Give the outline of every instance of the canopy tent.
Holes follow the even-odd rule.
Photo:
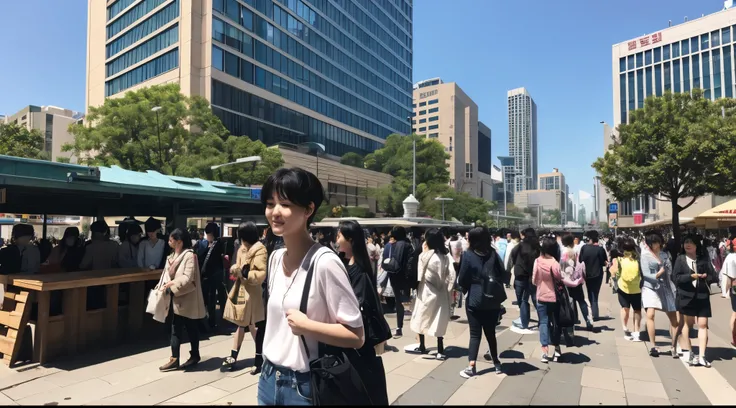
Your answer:
[[[631,227],[626,228],[652,228],[657,227],[668,226],[672,224],[672,218],[667,218],[665,219],[657,220],[635,225]],[[680,225],[684,225],[692,223],[694,220],[693,218],[685,217],[680,217],[679,222]]]
[[[736,225],[736,199],[735,199],[710,209],[695,217],[694,221],[696,225],[703,226],[707,229],[715,229],[732,225]]]

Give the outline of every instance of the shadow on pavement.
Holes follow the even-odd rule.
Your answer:
[[[454,359],[466,357],[468,356],[468,349],[464,347],[453,346],[449,346],[445,348],[445,354],[448,360],[449,359]]]
[[[535,366],[525,362],[515,362],[503,363],[502,361],[502,368],[504,373],[509,376],[515,376],[522,375],[529,372],[537,371],[540,369]]]
[[[183,371],[187,372],[210,372],[220,370],[222,366],[223,359],[218,357],[213,357],[201,362],[195,366]]]
[[[499,358],[518,359],[524,359],[525,357],[524,353],[520,351],[516,350],[504,350],[504,351],[500,353]]]
[[[579,336],[575,336],[574,340],[573,341],[575,347],[581,347],[590,345],[599,344],[599,342],[595,340],[584,337]]]
[[[582,364],[592,361],[589,357],[581,353],[562,353],[560,359],[560,363],[571,364],[575,365],[576,364]]]
[[[729,348],[723,347],[707,347],[707,354],[708,358],[712,361],[726,361],[733,360],[736,356],[736,352],[733,348],[727,347]]]

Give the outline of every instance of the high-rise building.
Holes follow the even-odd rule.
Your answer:
[[[558,168],[553,168],[553,172],[539,175],[539,190],[561,190],[566,191],[565,175],[560,172]]]
[[[478,154],[478,160],[477,165],[479,181],[479,197],[483,198],[489,201],[494,201],[493,192],[492,165],[491,161],[492,153],[491,143],[492,137],[491,129],[483,123],[479,121],[478,126],[477,148]]]
[[[66,158],[75,163],[77,158],[72,157],[72,152],[62,152],[63,145],[74,141],[73,135],[68,132],[69,125],[77,122],[82,119],[84,115],[79,112],[52,106],[39,106],[29,105],[14,114],[6,116],[0,117],[0,123],[13,123],[26,128],[30,131],[33,129],[38,130],[44,137],[44,151],[48,153],[51,160],[56,161],[60,158]]]
[[[450,184],[458,191],[464,191],[478,198],[480,192],[478,170],[479,159],[478,140],[479,133],[478,106],[455,82],[445,83],[440,78],[435,78],[419,82],[414,85],[414,110],[412,122],[412,130],[417,134],[437,139],[444,145],[449,157]],[[488,135],[490,140],[490,129]]]
[[[266,144],[316,142],[323,144],[328,155],[340,156],[348,152],[369,153],[380,147],[390,133],[408,134],[411,129],[406,119],[411,115],[412,83],[412,0],[358,0],[88,0],[87,106],[101,105],[104,100],[144,86],[176,82],[185,95],[201,95],[210,101],[214,112],[233,135],[242,135],[262,141]]]
[[[501,166],[502,181],[504,185],[502,192],[505,202],[514,202],[514,195],[515,189],[514,185],[516,172],[515,158],[510,156],[498,156]]]
[[[537,175],[538,171],[537,150],[537,106],[528,91],[524,87],[507,91],[509,124],[509,155],[515,158],[515,168],[514,191],[533,190],[537,188]]]
[[[613,106],[613,129],[604,124],[604,150],[611,144],[619,124],[629,122],[631,111],[644,107],[645,98],[652,95],[661,96],[666,91],[677,93],[699,88],[703,89],[705,97],[713,100],[725,97],[731,98],[735,95],[736,78],[734,71],[736,32],[736,8],[730,8],[727,3],[723,10],[642,36],[612,46]],[[604,187],[599,195],[599,221],[606,222],[608,209],[606,203],[618,202],[618,227],[634,226],[635,214],[642,214],[637,223],[672,218],[670,202],[658,202],[654,197],[640,196],[630,200],[619,200],[609,197]],[[698,198],[697,203],[680,213],[680,217],[693,217],[719,203],[720,199],[713,196]]]

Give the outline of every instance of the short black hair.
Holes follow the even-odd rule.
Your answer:
[[[431,228],[426,231],[424,236],[428,249],[433,250],[437,253],[444,255],[449,252],[445,244],[444,236],[440,230],[436,228]]]
[[[251,245],[255,244],[260,238],[257,227],[255,223],[251,221],[247,221],[239,224],[237,232],[237,236],[241,242],[245,242]]]
[[[205,230],[205,234],[212,234],[214,237],[216,239],[220,237],[220,228],[218,224],[213,222],[211,222],[206,225]]]
[[[562,242],[563,246],[568,247],[572,247],[574,244],[574,236],[571,234],[567,234],[562,236]]]
[[[136,235],[141,235],[142,231],[141,227],[137,224],[131,224],[127,226],[127,230],[125,231],[126,237],[130,237]]]
[[[186,229],[176,228],[170,233],[170,237],[177,241],[183,241],[183,249],[188,249],[192,248],[192,244],[190,236]]]
[[[108,224],[103,220],[98,220],[94,222],[93,222],[90,227],[90,231],[93,233],[99,233],[104,234],[108,232],[109,228]]]
[[[406,230],[404,227],[400,226],[394,226],[391,231],[391,237],[393,237],[398,243],[398,241],[402,241],[407,239],[407,235]]]
[[[625,254],[625,252],[630,252],[635,259],[637,254],[636,249],[637,248],[636,243],[633,238],[628,237],[623,240],[621,248]]]
[[[515,230],[511,230],[510,232],[511,236],[511,239],[519,240],[520,239],[520,235],[519,231]]]
[[[268,201],[272,199],[275,193],[281,200],[287,200],[300,207],[305,208],[309,208],[310,204],[314,204],[314,210],[308,218],[306,228],[310,225],[323,201],[325,197],[323,186],[317,177],[312,173],[297,167],[292,168],[281,168],[268,177],[262,188],[261,197],[261,201],[265,206]]]
[[[536,230],[535,232],[534,228],[527,228],[523,230],[522,233],[525,237],[525,238],[530,237],[537,237]]]
[[[545,255],[551,256],[557,258],[559,250],[559,246],[555,238],[549,236],[545,236],[541,243],[540,252]]]
[[[489,231],[486,227],[473,227],[468,233],[469,249],[474,250],[480,252],[488,252],[492,250],[491,243],[491,235]]]
[[[665,243],[663,235],[658,231],[656,230],[646,231],[645,238],[645,242],[647,246],[651,248],[655,243],[659,243],[661,249],[663,249]]]
[[[594,230],[590,230],[584,235],[586,236],[594,243],[600,242],[599,241],[599,235],[598,231]]]

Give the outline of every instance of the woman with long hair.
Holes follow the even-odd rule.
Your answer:
[[[699,235],[689,234],[682,237],[682,252],[676,259],[674,269],[674,279],[677,285],[677,295],[676,302],[678,309],[682,316],[679,333],[684,336],[682,350],[683,356],[688,362],[690,366],[698,366],[711,367],[710,362],[705,358],[705,354],[708,340],[708,320],[712,315],[710,299],[710,283],[714,282],[717,278],[711,262]],[[691,342],[689,336],[690,328],[698,326],[699,356],[691,351]]]
[[[126,226],[124,233],[125,237],[119,248],[118,260],[120,268],[134,268],[138,267],[138,253],[141,241],[142,229],[138,224],[131,224]]]
[[[616,277],[616,281],[618,285],[618,299],[621,309],[621,320],[625,338],[636,342],[640,341],[640,335],[642,300],[640,283],[641,279],[640,269],[637,251],[637,244],[632,238],[628,237],[623,240],[620,248],[624,254],[620,257],[613,259],[611,269],[611,273]],[[628,325],[630,314],[630,310],[633,310],[633,331],[628,331]]]
[[[262,323],[264,319],[264,311],[262,285],[266,277],[267,253],[265,246],[258,241],[259,236],[258,229],[254,222],[249,222],[240,223],[237,233],[240,243],[235,264],[230,267],[230,274],[238,280],[229,295],[235,309],[241,308],[242,312],[230,319],[237,327],[234,338],[234,343],[230,356],[225,359],[223,365],[230,369],[234,368],[245,334],[246,326],[255,341],[257,337],[257,330],[262,328]],[[255,360],[251,373],[259,371],[263,362],[262,351],[256,341]]]
[[[172,355],[167,363],[159,368],[163,372],[189,368],[199,363],[201,359],[199,349],[199,334],[197,320],[205,318],[205,307],[200,282],[200,274],[196,256],[192,250],[191,238],[186,230],[177,228],[169,236],[168,244],[172,250],[171,254],[167,257],[163,273],[166,282],[160,289],[168,292],[171,296],[172,306],[169,313],[173,313],[171,337],[171,347]],[[180,348],[183,331],[185,328],[191,344],[190,358],[184,363],[180,365]]]
[[[363,361],[363,367],[373,367],[377,356],[375,347],[391,338],[390,327],[384,317],[376,286],[372,277],[371,259],[365,243],[364,231],[357,221],[348,220],[340,222],[337,235],[337,243],[340,253],[344,253],[350,282],[361,309],[365,336],[365,343],[358,351],[359,358]],[[389,405],[387,390],[385,372],[381,363],[381,367],[374,367],[381,372],[360,376],[372,398],[373,405]]]
[[[261,200],[265,207],[265,215],[275,235],[283,237],[284,248],[274,252],[269,259],[267,313],[263,352],[264,362],[258,386],[258,405],[312,405],[312,391],[310,383],[310,362],[319,357],[319,344],[344,348],[361,348],[364,343],[363,320],[358,301],[350,283],[346,269],[337,254],[312,240],[308,228],[324,199],[324,191],[321,183],[313,173],[297,168],[281,168],[271,175],[263,185]],[[306,279],[310,269],[314,272],[312,281],[305,292]],[[304,293],[307,295],[306,314],[300,310]]]
[[[463,254],[461,262],[458,283],[464,294],[467,294],[466,311],[469,326],[470,336],[468,357],[469,366],[459,373],[463,378],[470,378],[476,375],[476,362],[482,335],[483,333],[489,344],[489,354],[494,365],[494,369],[497,374],[502,374],[501,362],[498,357],[498,350],[495,329],[498,324],[502,308],[502,302],[487,297],[484,292],[484,286],[491,280],[497,285],[501,285],[501,291],[506,280],[506,272],[502,265],[502,261],[496,251],[492,248],[490,231],[484,227],[475,227],[468,232],[469,249]],[[485,270],[490,270],[490,276],[485,275]]]
[[[80,233],[78,227],[69,227],[65,229],[62,239],[57,246],[53,248],[48,259],[49,271],[56,271],[60,270],[66,272],[73,272],[79,270],[79,266],[84,255],[84,247],[80,238]]]
[[[541,361],[546,364],[551,358],[554,362],[561,357],[560,339],[562,331],[559,321],[559,307],[555,290],[555,285],[562,280],[559,264],[554,257],[559,251],[559,245],[554,237],[544,237],[540,249],[540,256],[533,265],[532,282],[536,287],[537,310],[539,317],[539,329],[542,352]],[[549,346],[554,346],[554,351],[550,355]]]
[[[648,231],[645,235],[640,262],[643,280],[643,285],[641,289],[642,306],[646,311],[646,327],[650,344],[650,356],[657,357],[659,352],[656,346],[655,312],[660,311],[665,313],[670,321],[671,351],[673,357],[677,357],[676,344],[678,327],[677,310],[675,302],[675,295],[676,289],[672,279],[672,266],[668,253],[663,251],[664,243],[664,237],[657,231]]]
[[[438,345],[436,357],[440,361],[446,359],[444,352],[443,338],[446,332],[451,316],[452,292],[455,280],[455,270],[453,266],[453,260],[445,244],[443,235],[439,229],[431,228],[424,234],[426,249],[419,257],[418,266],[418,284],[416,298],[411,320],[411,330],[419,335],[419,346],[409,352],[424,354],[428,352],[425,345],[425,335],[430,335],[437,338]]]
[[[560,263],[561,271],[563,278],[563,282],[567,288],[569,294],[573,301],[579,308],[584,321],[585,321],[587,330],[592,331],[593,325],[588,306],[585,299],[585,292],[583,286],[585,281],[584,270],[584,265],[580,265],[574,250],[574,239],[571,233],[563,236],[561,241],[563,246]],[[582,269],[582,274],[577,273]]]
[[[397,319],[397,326],[394,337],[398,338],[403,335],[403,326],[405,317],[404,302],[410,301],[410,285],[407,278],[408,276],[409,260],[413,255],[413,251],[411,243],[409,242],[405,228],[396,225],[391,232],[391,244],[388,248],[388,256],[381,262],[388,273],[387,279],[381,284],[382,288],[386,287],[387,282],[390,282],[395,299],[395,307]],[[394,271],[387,269],[389,263],[397,264],[398,269]]]

